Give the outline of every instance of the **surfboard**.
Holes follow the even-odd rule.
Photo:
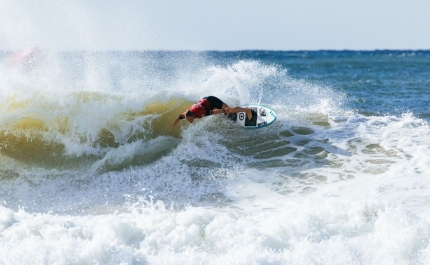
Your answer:
[[[236,123],[241,126],[248,128],[262,128],[267,126],[273,123],[276,119],[276,115],[275,111],[268,107],[260,105],[254,104],[248,104],[250,105],[239,106],[245,108],[250,108],[252,112],[252,119],[249,120],[245,112],[239,112],[228,115],[228,118]]]

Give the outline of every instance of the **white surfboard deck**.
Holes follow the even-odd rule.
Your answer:
[[[249,120],[245,112],[240,112],[229,114],[228,118],[237,123],[237,124],[246,128],[262,128],[267,126],[273,123],[276,119],[276,114],[274,110],[265,106],[254,104],[250,104],[248,105],[244,105],[239,107],[247,108],[251,108],[252,112],[252,118],[253,119]]]

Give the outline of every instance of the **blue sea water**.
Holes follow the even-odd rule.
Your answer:
[[[370,115],[384,115],[388,114],[399,115],[408,111],[413,113],[418,117],[429,118],[429,86],[428,70],[430,66],[430,51],[388,50],[366,51],[327,51],[243,51],[226,53],[220,52],[211,53],[215,59],[221,57],[227,60],[242,59],[257,60],[269,64],[276,64],[284,69],[288,69],[288,74],[292,77],[331,86],[335,90],[345,92],[348,96],[349,106],[355,110]]]
[[[0,264],[428,264],[430,260],[430,177],[430,106],[430,51],[216,51],[52,52],[44,50],[27,50],[19,53],[1,52],[0,81]],[[167,130],[179,113],[208,94],[219,97],[231,106],[253,103],[267,105],[277,112],[277,121],[270,126],[256,130],[247,130],[232,123],[222,115],[207,117],[190,124],[183,120],[171,131]]]

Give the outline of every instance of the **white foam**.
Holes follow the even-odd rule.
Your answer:
[[[1,206],[2,215],[7,217],[1,219],[2,237],[0,247],[2,251],[1,261],[5,263],[36,263],[40,262],[57,263],[69,262],[84,263],[96,261],[100,263],[167,263],[180,261],[192,264],[207,263],[211,264],[230,263],[245,264],[266,262],[303,264],[316,263],[339,263],[358,264],[381,263],[385,264],[400,263],[418,263],[429,258],[429,215],[416,216],[398,207],[389,207],[379,203],[366,200],[352,202],[331,198],[319,198],[307,199],[303,197],[293,200],[286,198],[271,204],[271,208],[263,208],[257,205],[264,198],[260,197],[244,208],[231,210],[200,207],[191,207],[178,211],[172,210],[158,202],[146,201],[146,205],[134,206],[131,212],[112,214],[78,216],[43,214],[32,215],[23,211],[14,212]]]

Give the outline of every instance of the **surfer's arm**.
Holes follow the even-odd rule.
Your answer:
[[[184,119],[184,115],[185,117],[184,113],[181,113],[175,120],[171,126],[170,126],[168,130],[170,130],[174,128],[179,121],[180,120]]]
[[[179,121],[179,118],[176,118],[172,125],[170,126],[168,130],[170,131],[170,130],[174,128]]]
[[[214,109],[211,111],[212,112],[210,113],[214,115],[223,113],[224,114],[229,114],[230,109],[231,109],[227,104],[223,103],[222,109]]]

